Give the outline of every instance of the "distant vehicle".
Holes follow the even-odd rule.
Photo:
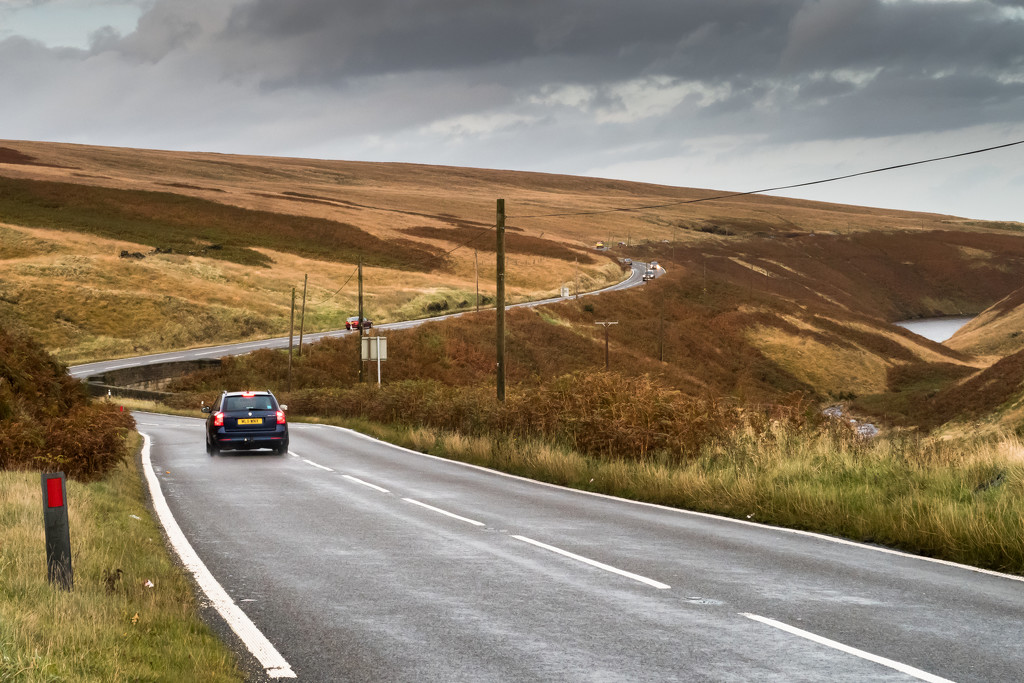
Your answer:
[[[360,328],[358,316],[352,316],[346,319],[345,328],[347,330],[355,330]],[[362,329],[368,329],[372,328],[372,321],[364,318],[362,322]]]
[[[201,411],[207,414],[206,425],[206,450],[211,457],[223,450],[248,450],[260,448],[269,448],[279,455],[287,452],[289,444],[288,424],[284,413],[288,406],[280,405],[270,391],[237,391],[223,393],[213,406],[204,406]]]
[[[624,258],[623,260],[623,264],[629,266],[633,265],[632,264],[632,260],[629,258]]]
[[[649,269],[645,271],[643,277],[643,281],[648,281],[654,279],[656,276],[654,270]]]
[[[659,265],[657,261],[651,261],[649,265],[650,268],[655,270],[659,268]]]

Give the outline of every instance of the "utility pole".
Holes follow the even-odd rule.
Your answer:
[[[505,242],[505,199],[498,199],[496,210],[496,243],[497,259],[496,284],[497,290],[496,294],[497,374],[496,385],[498,401],[504,402],[505,398]]]
[[[358,324],[357,335],[360,339],[356,345],[359,359],[359,382],[362,383],[365,381],[362,357],[362,347],[361,338],[363,335],[363,318],[364,314],[363,303],[363,279],[362,258],[360,257],[358,263]]]
[[[292,386],[291,377],[292,379],[292,353],[293,341],[294,323],[295,301],[295,289],[293,286],[291,296],[291,307],[290,316],[288,366],[287,379],[287,388],[290,393]]]
[[[662,307],[660,314],[659,339],[659,361],[664,363],[664,308]]]
[[[702,257],[703,272],[702,295],[702,303],[706,300],[707,290],[707,278],[706,257]]]
[[[605,366],[606,372],[609,368],[609,327],[618,323],[618,321],[614,321],[612,322],[597,322],[594,324],[603,326],[605,331]]]
[[[308,281],[308,272],[304,277],[304,283],[302,301],[300,323],[300,330],[298,352],[298,357],[302,356],[304,326],[304,315]]]
[[[474,248],[474,262],[475,266],[476,288],[476,312],[479,313],[480,307],[479,279],[478,254],[478,250]]]
[[[579,276],[578,261],[578,257],[574,257],[574,278],[575,294],[574,298],[578,300],[579,294]]]

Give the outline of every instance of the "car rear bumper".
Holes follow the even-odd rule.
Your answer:
[[[263,448],[277,448],[288,443],[288,431],[249,433],[242,432],[218,433],[215,438],[218,448],[225,450],[232,449],[237,450]]]

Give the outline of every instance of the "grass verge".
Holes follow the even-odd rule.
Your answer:
[[[4,530],[0,550],[0,681],[154,681],[173,680],[242,681],[233,655],[198,618],[193,590],[183,571],[171,560],[158,527],[148,512],[137,466],[133,462],[120,464],[105,479],[87,484],[68,481],[68,507],[75,589],[67,593],[47,584],[39,472],[0,471],[0,529]]]

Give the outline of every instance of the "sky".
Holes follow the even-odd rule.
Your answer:
[[[96,145],[353,160],[408,162],[574,174],[737,192],[800,183],[1024,140],[1024,0],[0,0],[0,139],[59,141]],[[1024,150],[1023,146],[775,194],[826,201],[943,213],[982,219],[1024,221]]]

